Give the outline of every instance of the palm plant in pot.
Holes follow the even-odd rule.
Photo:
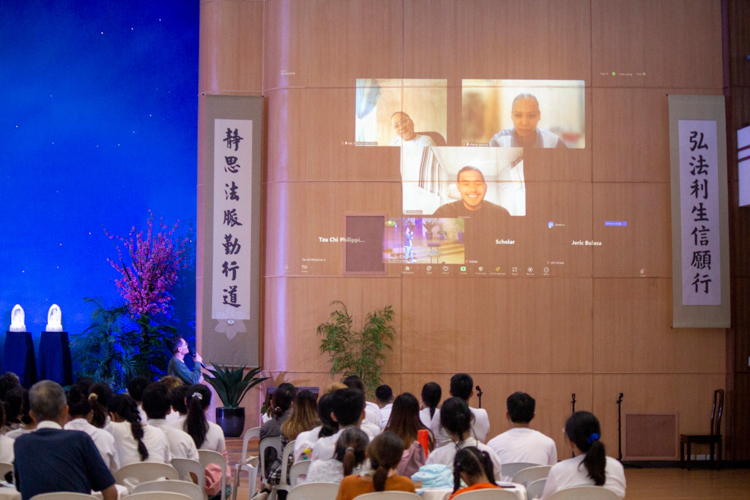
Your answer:
[[[206,369],[213,376],[205,376],[206,381],[214,388],[222,402],[223,407],[216,408],[216,422],[223,430],[226,437],[239,437],[244,430],[245,416],[245,409],[239,406],[244,397],[251,388],[268,379],[268,377],[258,377],[263,367],[252,369],[245,374],[245,366],[233,368],[222,365],[212,364],[213,369]]]

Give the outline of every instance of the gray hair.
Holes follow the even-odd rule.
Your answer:
[[[61,417],[63,410],[67,403],[65,393],[62,387],[54,381],[46,380],[35,383],[30,390],[29,395],[30,409],[34,414],[38,421],[42,421],[46,420],[55,421]]]

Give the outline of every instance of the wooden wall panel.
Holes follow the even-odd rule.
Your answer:
[[[602,242],[602,246],[594,249],[594,277],[672,277],[671,248],[671,222],[670,185],[666,183],[642,183],[624,184],[595,183],[593,188],[594,210],[594,219],[593,232],[594,240]],[[605,221],[627,221],[628,227],[604,227]]]
[[[598,132],[593,143],[593,181],[601,182],[670,182],[668,94],[677,94],[722,95],[722,89],[711,90],[699,89],[597,88],[593,90],[593,127]]]
[[[259,94],[262,90],[263,6],[263,1],[208,1],[201,1],[199,65],[199,93],[228,93]]]
[[[556,279],[519,277],[476,280],[464,278],[416,278],[403,280],[403,365],[415,373],[431,373],[435,366],[446,367],[446,372],[495,373],[587,373],[592,369],[591,331],[592,283],[590,279]]]
[[[726,338],[725,329],[673,329],[671,305],[672,295],[672,283],[670,279],[658,278],[635,278],[631,279],[594,279],[593,304],[593,319],[594,372],[599,373],[714,373],[725,370]]]
[[[310,26],[308,16],[309,0],[265,0],[263,60],[263,89],[265,94],[268,90],[307,86],[309,79],[309,49]]]
[[[598,87],[705,88],[719,89],[723,87],[721,5],[719,1],[710,0],[592,0],[591,8],[592,52],[592,85]],[[624,77],[621,73],[633,75]]]
[[[459,85],[462,78],[493,79],[557,79],[590,81],[590,10],[588,1],[578,0],[529,2],[521,0],[499,2],[492,0],[466,0],[459,2],[448,0],[404,0],[404,78],[448,78],[451,85]]]

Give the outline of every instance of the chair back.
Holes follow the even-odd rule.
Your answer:
[[[526,484],[539,479],[546,479],[551,468],[551,466],[535,466],[523,469],[517,473],[513,478],[513,483],[520,483],[526,486]]]
[[[537,464],[526,462],[512,462],[510,463],[503,463],[501,468],[502,476],[512,479],[520,471],[527,468],[539,466],[541,464]]]
[[[292,440],[285,446],[281,455],[281,473],[279,485],[287,485],[287,479],[289,471],[288,462],[289,464],[289,457],[293,454],[294,450],[295,440]]]
[[[439,132],[433,131],[420,131],[415,133],[419,135],[423,135],[431,137],[435,143],[438,147],[447,145],[445,138]]]
[[[126,485],[125,480],[130,479],[134,479],[136,483],[140,483],[164,478],[174,480],[179,480],[179,474],[175,468],[168,464],[153,462],[141,462],[128,465],[122,467],[114,473],[114,477],[117,484]]]
[[[178,471],[179,477],[178,479],[191,482],[195,484],[203,491],[205,490],[205,470],[200,463],[201,462],[191,459],[175,458],[171,460],[171,465]]]
[[[199,486],[192,482],[177,480],[158,480],[156,481],[150,481],[138,484],[133,490],[134,494],[146,492],[171,492],[186,495],[192,500],[204,500],[203,490]]]
[[[262,477],[266,478],[267,472],[267,467],[271,465],[265,463],[265,450],[270,447],[276,448],[278,457],[282,454],[281,439],[280,435],[274,437],[269,437],[262,439],[259,443],[259,448],[260,470]]]
[[[198,450],[200,465],[205,470],[209,465],[213,464],[218,465],[221,469],[221,500],[226,500],[226,486],[227,464],[225,457],[220,453],[208,450]]]
[[[232,500],[236,500],[240,482],[240,472],[244,470],[248,472],[248,485],[251,497],[255,493],[258,473],[259,457],[248,457],[249,440],[254,439],[259,439],[260,431],[260,427],[256,427],[248,430],[244,433],[243,438],[242,454],[239,461],[235,466],[235,473],[233,481],[232,496]]]
[[[290,482],[291,487],[296,487],[300,479],[305,480],[301,476],[306,476],[311,464],[311,460],[307,460],[295,463],[291,468],[289,474]]]
[[[249,441],[252,439],[259,439],[260,435],[260,427],[256,427],[248,430],[244,433],[243,438],[242,453],[240,459],[241,464],[246,462],[247,458],[247,453]]]
[[[537,498],[541,498],[544,488],[546,485],[546,478],[536,480],[529,483],[526,488],[527,492],[527,500],[533,500]]]
[[[0,480],[3,480],[8,473],[13,473],[14,471],[13,464],[10,463],[0,462]]]
[[[715,436],[713,435],[720,436],[721,434],[721,420],[723,411],[724,397],[724,389],[718,389],[714,391],[714,397],[712,410],[711,425],[711,431],[710,435]]]
[[[619,500],[617,495],[615,493],[600,486],[582,486],[561,490],[556,492],[549,497],[549,500]]]
[[[305,483],[292,488],[287,495],[287,500],[331,500],[336,498],[337,496],[340,485],[337,483]]]
[[[508,490],[497,488],[486,488],[488,489],[483,489],[466,492],[460,494],[455,497],[456,499],[467,500],[517,500],[519,498],[514,490]]]
[[[187,495],[178,493],[163,491],[157,491],[153,492],[144,492],[135,494],[131,494],[127,496],[128,499],[137,500],[190,500],[190,497]]]
[[[97,498],[93,495],[77,493],[69,492],[54,492],[52,493],[48,493],[36,495],[32,497],[31,496],[31,500],[92,500]]]
[[[411,500],[420,499],[419,495],[410,492],[398,491],[383,491],[381,492],[377,492],[360,495],[356,498],[360,498],[363,500]]]

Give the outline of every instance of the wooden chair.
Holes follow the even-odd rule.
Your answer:
[[[721,424],[724,400],[724,389],[716,389],[714,393],[713,405],[712,409],[710,435],[692,435],[680,434],[680,467],[685,468],[685,445],[687,445],[687,470],[691,470],[691,444],[710,444],[710,450],[711,460],[716,460],[716,469],[720,468],[722,457],[722,447]],[[718,454],[714,455],[714,446],[718,444]]]
[[[554,494],[550,495],[549,500],[619,500],[618,496],[615,493],[600,486],[582,486],[578,487],[570,488],[555,492]]]

